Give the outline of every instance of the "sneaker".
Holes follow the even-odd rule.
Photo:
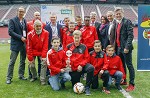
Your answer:
[[[103,88],[102,92],[104,92],[106,94],[110,94],[111,92],[104,87]]]
[[[21,80],[26,80],[28,79],[23,76],[18,78]]]
[[[87,86],[85,89],[85,95],[89,96],[90,94],[91,96],[90,90],[89,86],[88,88]]]
[[[33,81],[37,80],[37,78],[33,78],[29,81],[31,82],[35,82]]]
[[[11,84],[11,80],[9,78],[6,82],[6,84]]]
[[[41,81],[41,85],[46,85],[46,82],[45,81]]]
[[[131,84],[129,84],[129,85],[126,89],[127,92],[133,91],[135,88],[135,86]]]

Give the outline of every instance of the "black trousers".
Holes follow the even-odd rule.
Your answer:
[[[135,72],[132,62],[132,51],[131,49],[128,53],[124,53],[123,51],[120,50],[122,49],[117,48],[117,55],[119,55],[122,61],[125,73],[126,75],[127,72],[126,67],[126,65],[129,71],[129,80],[130,78],[129,83],[130,84],[134,85],[135,73]]]
[[[110,75],[108,71],[106,70],[105,70],[101,77],[101,78],[103,81],[103,87],[107,87],[106,88],[108,87],[109,77]],[[92,86],[91,84],[92,89],[97,89],[99,86],[98,78],[98,74],[93,77]]]
[[[70,72],[71,79],[72,85],[73,88],[74,84],[76,84],[78,82],[80,82],[80,80],[82,73],[87,73],[86,82],[85,88],[86,87],[90,87],[90,85],[91,85],[94,73],[94,67],[90,64],[88,63],[83,67],[82,72],[78,72],[76,71]]]

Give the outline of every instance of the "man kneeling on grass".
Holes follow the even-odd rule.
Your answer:
[[[108,82],[109,86],[110,86],[112,82],[112,78],[116,79],[115,80],[115,85],[120,92],[122,89],[120,85],[121,81],[122,83],[125,78],[126,80],[126,76],[124,71],[122,62],[120,57],[118,56],[113,52],[115,52],[114,48],[115,50],[114,46],[110,45],[109,44],[106,48],[107,57],[108,63],[109,67],[108,65],[108,70],[110,74],[109,80],[109,84]]]
[[[66,66],[65,59],[65,54],[64,50],[60,47],[59,48],[60,44],[60,38],[56,37],[52,38],[51,45],[52,43],[52,49],[49,50],[47,54],[47,61],[48,67],[50,71],[50,75],[49,82],[52,88],[52,89],[56,91],[60,89],[59,84],[60,82],[62,90],[64,87],[65,89],[65,83],[66,81],[70,81],[71,79],[71,77],[68,72],[65,71]]]
[[[32,79],[30,81],[32,82],[36,80],[37,78],[37,72],[35,66],[35,57],[38,56],[40,57],[41,61],[41,71],[40,75],[41,85],[45,85],[47,83],[45,82],[46,76],[46,66],[47,68],[46,59],[46,54],[48,50],[48,32],[46,30],[42,29],[42,24],[40,20],[36,20],[34,23],[34,30],[33,30],[28,33],[27,42],[27,55],[29,62],[29,67],[31,71],[32,77]]]

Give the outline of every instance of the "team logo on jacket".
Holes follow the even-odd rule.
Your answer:
[[[81,49],[79,49],[79,53],[83,53],[83,50]]]
[[[115,68],[117,68],[116,64],[114,67]]]
[[[104,57],[103,54],[100,54],[100,58],[103,58]]]
[[[92,35],[92,31],[90,31],[90,35]]]

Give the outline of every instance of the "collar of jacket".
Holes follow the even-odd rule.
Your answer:
[[[58,52],[62,50],[64,49],[62,47],[58,47],[58,51],[55,51],[53,45],[52,47],[52,51],[54,52]]]
[[[107,55],[109,54],[106,53],[106,56],[112,58],[116,56],[116,53],[113,53],[113,55],[111,57]]]

